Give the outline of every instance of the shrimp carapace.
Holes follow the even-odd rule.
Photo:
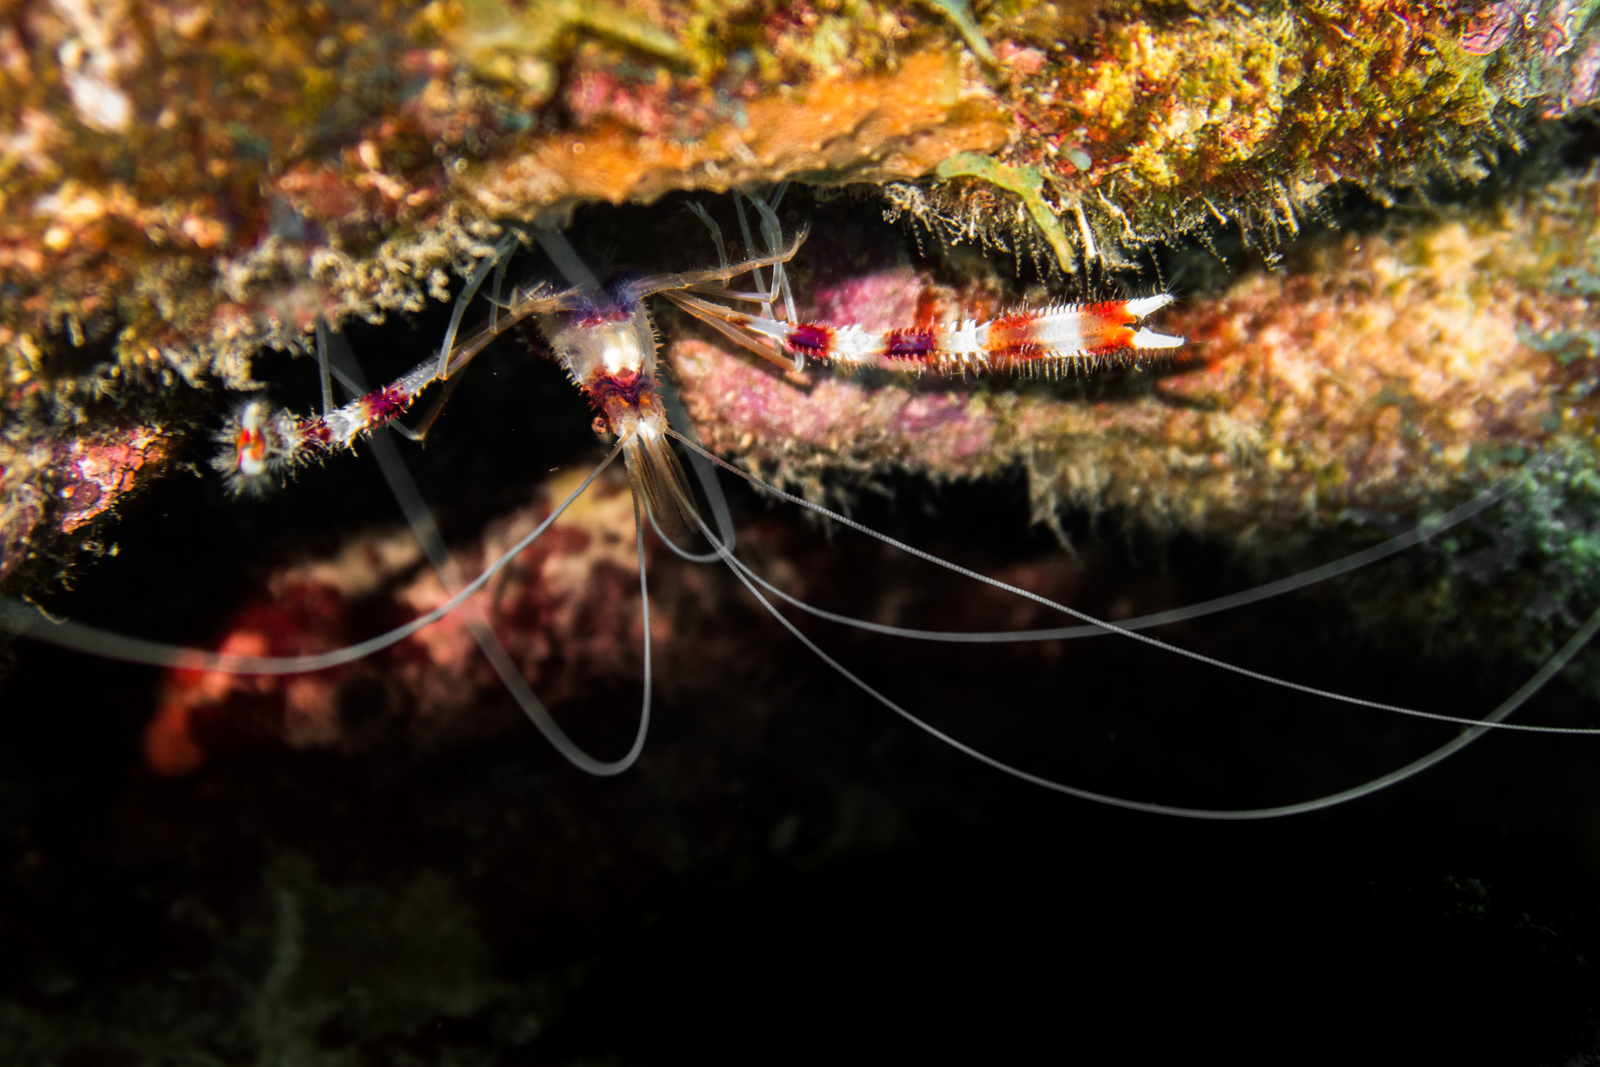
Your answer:
[[[657,385],[659,340],[646,308],[628,279],[615,279],[577,307],[540,316],[540,328],[553,353],[596,410],[596,429],[611,433],[620,440],[630,480],[658,520],[685,531],[695,529],[692,499],[681,467],[667,437],[668,417]]]

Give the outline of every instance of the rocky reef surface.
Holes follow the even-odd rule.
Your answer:
[[[1328,688],[1476,716],[1517,687],[1599,601],[1600,196],[1594,120],[1600,50],[1594,0],[1222,2],[879,0],[369,0],[306,4],[21,0],[0,12],[0,590],[123,632],[242,653],[320,652],[403,622],[446,596],[366,456],[333,456],[267,500],[232,501],[205,469],[219,417],[246,394],[313,411],[317,325],[342,331],[371,380],[395,377],[436,349],[461,283],[513,235],[512,282],[556,277],[534,234],[560,226],[592,268],[671,272],[715,261],[700,204],[739,251],[735,190],[783,194],[782,225],[809,233],[788,271],[802,315],[865,327],[948,321],[1054,300],[1174,292],[1155,327],[1188,339],[1175,357],[1062,380],[785,374],[668,307],[654,308],[670,375],[701,440],[740,467],[976,568],[1111,619],[1162,611],[1371,545],[1492,485],[1505,499],[1470,525],[1289,603],[1161,632],[1187,648]],[[648,538],[659,727],[633,776],[585,781],[542,746],[454,616],[376,657],[323,674],[270,678],[128,668],[12,640],[0,706],[0,1061],[22,1064],[649,1062],[670,1047],[733,1060],[776,1030],[802,1033],[791,1058],[815,1063],[873,1002],[913,1050],[938,1047],[925,1006],[949,1020],[946,1045],[991,1058],[1008,1011],[1037,1049],[1066,1002],[1085,1046],[1121,1047],[1156,1002],[1188,1034],[1218,1033],[1214,960],[1303,981],[1245,983],[1283,1026],[1254,1031],[1278,1057],[1333,1016],[1398,1020],[1414,1057],[1554,1064],[1593,1053],[1597,797],[1586,739],[1488,739],[1445,769],[1360,807],[1258,834],[1159,826],[1025,791],[903,725],[814,661],[721,570],[685,563]],[[1119,795],[1219,806],[1273,805],[1343,788],[1416,758],[1451,732],[1284,698],[1123,643],[1072,641],[953,653],[828,630],[826,645],[941,729],[1044,774]],[[644,666],[632,505],[621,482],[606,479],[480,597],[479,608],[560,720],[597,753],[626,748]],[[535,524],[603,454],[584,404],[538,348],[507,342],[479,358],[421,449],[402,444],[459,568],[469,574]],[[787,593],[883,624],[955,630],[1054,626],[1060,618],[799,517],[727,478],[746,559]],[[1174,962],[1172,986],[1135,1002],[1006,979],[1031,963],[995,944],[1042,945],[1108,989],[1147,981],[1147,959]],[[1528,711],[1542,723],[1590,726],[1600,667],[1586,657]],[[1324,960],[1365,968],[1367,997],[1318,983]],[[1421,988],[1448,1041],[1406,1014]],[[1506,988],[1496,1013],[1459,989]]]
[[[718,193],[790,179],[825,189],[852,186],[929,238],[1028,265],[1057,295],[1110,268],[1145,268],[1182,238],[1261,250],[1233,260],[1261,303],[1279,283],[1250,269],[1292,255],[1291,274],[1353,283],[1338,256],[1283,250],[1319,218],[1342,222],[1336,199],[1350,188],[1394,206],[1486,180],[1515,152],[1548,157],[1549,125],[1586,112],[1600,66],[1590,4],[1209,4],[770,4],[690,3],[440,2],[334,5],[14,4],[0,42],[0,128],[7,131],[0,180],[0,383],[6,410],[0,467],[0,575],[32,559],[43,582],[97,535],[75,503],[82,451],[153,438],[169,442],[99,489],[107,511],[121,491],[166,468],[172,440],[192,439],[232,391],[276,384],[257,369],[264,349],[303,351],[314,325],[417,312],[473,269],[508,226],[563,225],[579,205],[649,203],[676,189]],[[1040,469],[1076,469],[1060,488],[1065,500],[1106,493],[1105,463],[1086,471],[1079,444],[1092,417],[1077,400],[1012,432],[1040,431],[1033,450]],[[1199,359],[1229,366],[1220,337],[1241,344],[1259,325],[1249,297],[1206,286],[1184,316]],[[1304,472],[1285,487],[1248,473],[1219,499],[1156,500],[1173,515],[1225,524],[1304,494]],[[1506,205],[1451,221],[1407,215],[1413,241],[1444,224],[1486,240],[1491,228],[1543,225],[1517,192]],[[1290,406],[1243,452],[1285,458],[1305,451]],[[906,305],[881,278],[872,301],[843,301],[832,310],[870,318]],[[1544,261],[1583,259],[1586,239],[1578,223],[1545,240]],[[1540,337],[1585,331],[1580,309],[1542,309]],[[1425,298],[1498,284],[1505,273],[1467,282],[1459,264]],[[1292,338],[1317,329],[1322,307],[1276,311]],[[881,262],[897,242],[887,230],[856,235]],[[819,288],[858,281],[836,256]],[[1315,478],[1338,481],[1338,459],[1322,455]],[[1537,290],[1539,263],[1526,263],[1519,284]],[[996,461],[975,457],[958,475],[980,475]],[[1449,473],[1420,474],[1419,497]],[[1152,473],[1136,451],[1123,465]],[[892,448],[869,461],[902,462]]]

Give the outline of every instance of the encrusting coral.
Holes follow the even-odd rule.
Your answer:
[[[1533,121],[1568,114],[1592,101],[1600,46],[1589,4],[1458,6],[1379,0],[1264,5],[1107,3],[909,5],[892,0],[768,3],[523,0],[282,4],[263,0],[219,7],[42,1],[8,6],[0,41],[0,392],[6,407],[0,477],[7,572],[70,527],[71,467],[38,463],[82,435],[152,434],[174,440],[194,431],[197,390],[259,388],[253,360],[265,346],[302,351],[313,325],[419,310],[487,256],[507,225],[559,225],[581,204],[649,202],[675,190],[723,191],[792,178],[815,186],[862,185],[925,234],[985,246],[1055,277],[1235,225],[1268,255],[1315,216],[1330,185],[1354,182],[1381,199],[1438,182],[1478,179],[1502,151],[1526,144]],[[1338,468],[1368,475],[1275,408],[1189,416],[1217,440],[1195,452],[1145,453],[1138,404],[1112,410],[1076,402],[1044,418],[1029,395],[978,392],[1000,437],[948,469],[974,475],[1022,453],[1072,500],[1135,492],[1191,522],[1315,512]],[[1163,380],[1159,389],[1235,395],[1255,387],[1221,351],[1276,316],[1311,315],[1280,278],[1255,278],[1216,307],[1196,306],[1177,318],[1209,370]],[[1292,466],[1306,485],[1261,498],[1251,460]],[[884,299],[841,303],[835,310],[869,320],[905,303],[891,286],[867,285]],[[1291,279],[1338,266],[1326,251],[1300,256]],[[1488,381],[1487,404],[1509,404],[1503,382]],[[861,440],[899,432],[868,419]],[[1447,434],[1452,449],[1475,432],[1466,425]],[[679,353],[691,380],[701,354]],[[1533,359],[1515,345],[1501,359]],[[1291,337],[1315,316],[1284,325]],[[827,463],[820,449],[796,462]]]

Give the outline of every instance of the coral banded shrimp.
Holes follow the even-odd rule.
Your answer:
[[[766,247],[762,254],[702,271],[598,281],[558,234],[536,237],[571,287],[559,290],[543,282],[501,301],[499,284],[515,245],[510,239],[479,264],[458,299],[440,351],[385,387],[369,391],[332,334],[319,330],[324,414],[305,418],[250,401],[218,436],[225,446],[216,463],[240,492],[257,493],[303,464],[367,437],[448,597],[407,624],[347,647],[289,656],[179,649],[49,620],[29,606],[7,601],[3,621],[11,630],[102,654],[196,671],[264,675],[296,674],[349,664],[402,641],[465,606],[472,638],[528,717],[566,758],[591,774],[612,775],[630,768],[644,749],[651,713],[651,640],[644,526],[655,523],[663,542],[688,561],[725,564],[748,593],[808,650],[866,696],[955,749],[1021,781],[1090,801],[1147,813],[1211,819],[1258,819],[1313,811],[1370,794],[1426,770],[1493,729],[1585,735],[1596,730],[1508,723],[1504,720],[1561,670],[1600,627],[1600,613],[1588,620],[1534,677],[1481,719],[1408,708],[1284,680],[1152,637],[1145,631],[1257,602],[1341,575],[1398,553],[1485,512],[1510,490],[1504,482],[1376,547],[1295,576],[1210,601],[1112,622],[1045,595],[945,560],[807,498],[778,489],[698,446],[685,419],[670,416],[670,398],[658,376],[655,327],[643,301],[654,294],[788,372],[800,373],[808,360],[889,372],[974,374],[999,368],[1022,373],[1086,370],[1178,349],[1184,342],[1142,324],[1172,301],[1166,294],[1080,305],[1051,305],[992,318],[870,329],[851,323],[802,321],[794,312],[788,274],[802,238],[783,239],[770,205],[754,198]],[[978,645],[1115,636],[1262,684],[1364,708],[1469,728],[1432,752],[1368,781],[1311,799],[1257,808],[1215,809],[1128,798],[1064,783],[985,753],[924,720],[823,648],[778,610],[777,602],[834,623],[901,639]],[[430,386],[452,389],[466,366],[494,340],[525,321],[539,324],[542,339],[597,412],[596,428],[617,438],[605,459],[528,532],[467,581],[445,551],[432,518],[380,429],[408,411]],[[564,516],[620,455],[630,471],[642,622],[644,692],[634,736],[623,757],[606,762],[587,753],[556,724],[471,598]],[[1075,625],[1014,631],[950,632],[888,625],[818,608],[765,577],[738,555],[739,540],[716,473],[721,469],[757,489],[931,566],[1074,620]],[[456,343],[463,314],[493,272],[488,324]],[[338,375],[358,398],[335,409],[329,376]],[[676,542],[694,531],[710,549],[693,553]],[[694,473],[704,500],[693,495],[674,443]],[[728,288],[745,274],[754,278],[751,290]]]

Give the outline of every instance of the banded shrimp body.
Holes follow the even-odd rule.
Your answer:
[[[731,550],[719,548],[705,516],[714,516],[723,543],[737,545],[716,467],[755,488],[936,567],[1077,623],[1073,626],[1017,627],[1028,642],[1113,635],[1266,685],[1398,715],[1471,727],[1476,716],[1400,706],[1392,702],[1274,678],[1270,671],[1234,666],[1140,633],[1147,627],[1203,617],[1345,573],[1424,541],[1490,508],[1509,486],[1494,487],[1373,550],[1210,603],[1140,614],[1130,628],[909,547],[828,508],[767,485],[700,447],[685,413],[668,426],[672,390],[656,354],[657,328],[644,301],[659,294],[695,325],[771,362],[800,387],[807,357],[839,370],[890,377],[908,367],[949,379],[1082,375],[1169,358],[1184,342],[1144,324],[1173,301],[1164,293],[1075,305],[1036,300],[969,317],[941,312],[927,288],[884,324],[865,321],[860,304],[828,319],[797,314],[790,279],[806,233],[785,226],[761,197],[733,197],[740,237],[729,238],[700,203],[688,201],[680,214],[697,217],[703,243],[715,244],[719,265],[685,273],[625,271],[602,280],[558,233],[508,234],[491,255],[481,257],[449,316],[439,353],[373,390],[345,341],[323,326],[317,332],[323,417],[298,414],[254,396],[241,403],[217,436],[221,447],[213,463],[235,497],[268,493],[314,460],[334,461],[373,430],[420,413],[420,440],[481,351],[522,328],[537,351],[554,356],[594,409],[593,429],[615,443],[608,457],[548,519],[553,523],[613,459],[622,458],[638,505],[667,547],[700,534],[712,540],[684,558],[700,563],[725,562],[752,596],[825,664],[863,693],[966,754],[1027,782],[1099,802],[1160,814],[1247,819],[1300,813],[1363,796],[1420,772],[1466,745],[1460,739],[1364,783],[1296,803],[1219,809],[1122,797],[1068,784],[973,750],[914,716],[826,653],[772,609],[776,602],[849,626],[924,643],[1002,644],[1011,636],[1002,630],[966,633],[943,627],[901,627],[810,607],[740,564]],[[515,664],[475,616],[467,625],[518,702],[567,758],[591,773],[620,774],[640,755],[649,725],[649,625],[644,626],[645,707],[633,742],[622,761],[595,760],[570,741],[519,677]],[[448,592],[455,593],[467,580],[459,562],[448,559],[434,522],[389,443],[373,442],[389,486]],[[224,656],[208,665],[221,674],[285,674],[351,662],[395,642],[398,632],[315,658]],[[1581,648],[1591,627],[1584,627],[1534,681],[1495,710],[1504,719]],[[543,247],[541,279],[506,290],[503,279],[524,245]],[[467,594],[457,593],[411,624],[408,634],[449,615]],[[49,639],[52,630],[13,605],[13,622]],[[698,505],[674,446],[693,462],[702,488]],[[478,561],[492,571],[515,558],[509,552]],[[462,328],[479,294],[481,325]],[[352,396],[342,407],[334,401],[333,378]],[[204,658],[165,653],[172,663],[200,663]],[[637,550],[641,587],[645,572],[642,528]],[[1542,728],[1513,724],[1499,728],[1539,733]],[[131,655],[162,658],[160,651],[134,649]],[[743,254],[730,259],[726,244],[735,241]]]
[[[1212,872],[1261,848],[1305,859],[1317,847],[1348,861],[1394,812],[1408,828],[1540,819],[1525,812],[1459,815],[1460,806],[1529,776],[1559,779],[1558,794],[1583,800],[1581,739],[1487,737],[1442,766],[1342,810],[1332,829],[1270,831],[1248,839],[1067,802],[1005,777],[887,714],[776,626],[720,561],[681,562],[646,533],[656,640],[654,722],[631,773],[593,784],[554,758],[478,675],[456,684],[489,708],[480,734],[449,737],[430,758],[423,725],[363,741],[360,702],[393,709],[369,675],[352,683],[336,737],[230,737],[212,721],[205,765],[183,782],[286,774],[301,790],[285,802],[313,812],[294,751],[336,777],[354,766],[377,795],[352,806],[412,828],[464,805],[496,805],[489,872],[471,874],[475,884],[522,879],[535,899],[561,877],[510,855],[517,848],[570,861],[591,848],[659,885],[658,868],[725,871],[748,852],[804,866],[924,839],[957,840],[962,861],[995,860],[996,851],[960,836],[1010,823],[1004,844],[1074,854],[1032,870],[1044,883],[1007,888],[1038,905],[1055,892],[1089,904],[1066,880],[1143,886],[1141,900],[1197,917],[1219,900],[1185,881],[1184,864]],[[1182,808],[1273,808],[1332,795],[1413,762],[1455,737],[1452,724],[1409,723],[1373,709],[1345,709],[1189,664],[1117,636],[1012,646],[945,647],[820,623],[790,610],[800,629],[872,686],[947,734],[1019,769],[1097,793]],[[896,474],[846,496],[851,516],[934,553],[1103,617],[1145,615],[1251,585],[1214,548],[1182,538],[1168,544],[1165,571],[1143,550],[1068,524],[1082,558],[1074,562],[1047,531],[1031,526],[1025,482],[1015,470],[991,483],[936,487]],[[603,457],[588,428],[594,414],[551,364],[502,345],[461,381],[423,450],[406,452],[450,546],[470,545],[508,504],[554,472],[571,488]],[[840,526],[809,525],[725,472],[740,557],[784,591],[844,615],[928,630],[1040,628],[1059,624],[1043,607],[979,585]],[[1388,702],[1471,713],[1490,686],[1439,671],[1394,689],[1395,679],[1416,669],[1405,654],[1330,642],[1312,617],[1321,603],[1304,599],[1262,602],[1158,632],[1215,656]],[[374,525],[397,528],[372,459],[362,454],[309,465],[270,497],[230,504],[215,486],[189,505],[165,552],[193,552],[189,590],[166,590],[165,617],[207,595],[199,559],[270,552],[246,527],[278,525],[330,558]],[[606,650],[563,682],[550,711],[581,749],[606,764],[634,750],[642,662]],[[637,579],[622,562],[634,553],[628,491],[610,483],[608,514],[585,518],[591,543],[621,533],[586,574],[612,598],[572,625],[636,648]],[[368,382],[393,380],[423,353],[393,353],[394,373],[368,332],[352,328],[347,339]],[[721,336],[669,311],[656,324],[695,345],[668,351],[705,359]],[[394,604],[353,608],[349,641],[389,628]],[[828,223],[817,219],[789,274],[796,288],[812,283],[802,255],[823,245]],[[283,361],[308,395],[293,411],[315,412],[319,387],[307,361]],[[703,835],[742,843],[674,859],[672,841]],[[783,370],[732,350],[718,357],[783,383]],[[232,708],[291,697],[266,685],[239,691]],[[574,226],[578,254],[598,273],[606,238],[587,244]],[[404,589],[426,578],[427,563],[415,552],[406,559]],[[978,879],[934,865],[928,876],[970,889]],[[738,229],[725,203],[713,205],[731,247]],[[1186,884],[1173,901],[1149,887],[1165,877]],[[703,225],[685,210],[680,231],[705,244]],[[691,410],[697,373],[687,362],[679,372]],[[531,249],[523,258],[548,277],[556,270]],[[612,976],[614,995],[632,1004],[629,980]],[[379,535],[362,544],[370,556],[397,542]],[[897,906],[888,891],[872,898],[878,916]],[[677,1002],[670,993],[646,1017],[663,1018]],[[488,312],[482,301],[464,315],[464,331]],[[61,675],[72,661],[52,649],[48,663]],[[632,899],[614,874],[608,899]],[[361,822],[336,814],[326,834]],[[574,536],[556,563],[583,553]],[[1118,975],[1112,953],[1089,952]],[[156,626],[122,628],[163,640]],[[129,542],[114,563],[140,555]],[[379,660],[399,674],[408,659]],[[547,510],[565,494],[547,490]]]

